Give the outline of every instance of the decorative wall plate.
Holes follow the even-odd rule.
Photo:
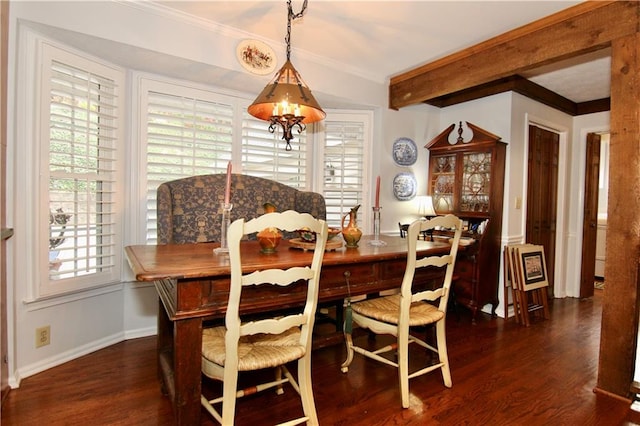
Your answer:
[[[273,49],[262,41],[249,39],[241,41],[237,46],[236,55],[239,62],[249,72],[260,75],[265,75],[274,72],[277,62],[277,58]]]
[[[403,137],[397,139],[393,144],[393,159],[398,165],[407,166],[413,165],[417,159],[417,149],[416,145],[412,139]]]
[[[417,183],[414,175],[410,173],[399,173],[394,177],[393,184],[393,192],[396,198],[401,201],[407,201],[412,199],[415,197],[417,189]]]

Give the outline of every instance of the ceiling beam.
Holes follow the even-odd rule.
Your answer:
[[[550,16],[534,22],[428,64],[416,68],[391,78],[389,88],[389,108],[396,109],[424,102],[518,75],[530,69],[611,46],[612,40],[637,33],[639,2],[629,1],[595,1],[582,3]]]
[[[495,81],[477,86],[457,92],[431,99],[426,100],[425,103],[441,108],[446,107],[497,94],[509,91],[515,92],[573,116],[597,112],[608,111],[610,107],[610,102],[608,98],[579,103],[574,102],[521,76],[515,75]]]

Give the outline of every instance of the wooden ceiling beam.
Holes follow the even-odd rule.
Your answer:
[[[640,2],[628,1],[596,1],[582,3],[550,16],[498,36],[459,52],[391,78],[389,89],[389,108],[396,109],[424,102],[499,80],[506,79],[537,67],[611,46],[612,41],[638,32],[638,22]]]
[[[578,115],[578,104],[520,76],[512,76],[464,90],[425,101],[425,103],[441,108],[481,98],[508,91],[512,91],[552,107],[573,116]]]

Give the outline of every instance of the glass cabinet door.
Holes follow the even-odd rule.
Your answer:
[[[435,156],[432,163],[433,171],[432,175],[431,190],[435,210],[440,213],[454,211],[454,205],[455,172],[456,168],[456,154],[448,155]]]
[[[489,212],[490,195],[491,152],[481,152],[479,153],[465,153],[463,156],[463,168],[462,183],[460,205],[460,211],[467,212]]]

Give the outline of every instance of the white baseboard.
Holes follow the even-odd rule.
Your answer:
[[[9,377],[8,383],[11,388],[18,388],[21,380],[28,377],[65,363],[80,357],[126,340],[157,335],[157,327],[153,327],[143,328],[135,330],[129,330],[122,333],[115,334],[63,353],[20,368],[14,375]]]
[[[124,340],[128,340],[145,337],[153,336],[157,335],[157,325],[152,327],[142,328],[134,330],[128,330],[124,332]]]
[[[25,366],[19,369],[13,377],[9,377],[9,384],[11,388],[18,388],[21,380],[28,377],[65,363],[101,349],[126,340],[124,331],[104,338],[56,355],[52,357],[41,360],[33,364]]]

